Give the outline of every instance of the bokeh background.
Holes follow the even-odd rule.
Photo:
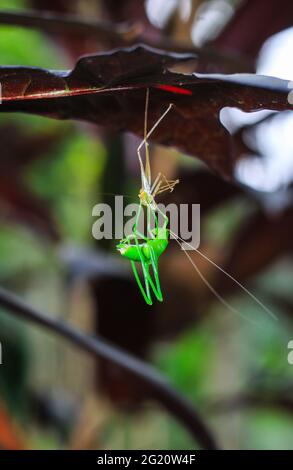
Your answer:
[[[160,276],[165,299],[151,308],[143,303],[126,261],[121,261],[111,240],[96,241],[92,236],[92,207],[99,202],[113,203],[114,194],[124,194],[127,201],[136,201],[140,181],[135,150],[140,140],[132,135],[118,135],[86,123],[57,121],[23,114],[0,114],[0,283],[32,304],[91,334],[98,334],[152,364],[171,381],[178,391],[190,399],[212,431],[221,447],[228,449],[293,449],[293,366],[288,363],[288,342],[293,339],[292,253],[293,207],[292,189],[293,169],[293,112],[274,113],[267,111],[247,114],[235,109],[224,108],[221,118],[241,148],[241,157],[235,166],[235,184],[227,183],[214,175],[196,159],[162,147],[152,147],[153,174],[161,171],[168,177],[180,177],[180,183],[172,194],[162,198],[162,202],[201,203],[201,250],[254,292],[278,316],[276,322],[222,273],[195,253],[190,254],[204,275],[242,316],[231,313],[211,294],[177,245],[172,243],[160,262]],[[0,310],[0,340],[3,346],[3,363],[0,367],[0,447],[44,449],[192,449],[196,445],[186,431],[156,403],[148,399],[136,381],[113,366],[96,361],[59,339]],[[0,0],[0,9],[51,11],[120,24],[134,24],[143,31],[144,39],[152,43],[176,44],[206,52],[208,58],[198,71],[221,72],[252,71],[293,80],[293,14],[291,1],[212,0],[82,1],[63,2]],[[57,69],[70,69],[80,55],[107,50],[120,45],[87,36],[2,24],[0,15],[0,65],[26,65]]]

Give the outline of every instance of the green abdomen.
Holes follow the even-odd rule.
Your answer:
[[[162,253],[164,252],[167,247],[168,243],[168,239],[152,239],[154,240],[149,240],[148,243],[143,244],[143,248],[142,249],[143,253],[147,260],[151,258],[150,251],[150,247],[152,247],[157,258],[159,258]]]
[[[139,243],[139,245],[133,244],[133,239],[131,244],[128,245],[125,243],[117,245],[118,250],[122,256],[132,261],[141,261],[141,257],[142,255],[145,261],[151,261],[151,257],[150,248],[152,248],[157,258],[164,252],[167,247],[168,243],[168,235],[167,231],[164,232],[165,237],[162,237],[162,232],[160,238],[149,239],[147,242]]]

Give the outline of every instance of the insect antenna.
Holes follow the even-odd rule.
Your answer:
[[[170,233],[175,239],[181,248],[181,242],[185,244],[191,248],[199,254],[203,258],[219,270],[229,278],[237,285],[247,294],[267,313],[275,320],[277,320],[277,318],[273,312],[251,292],[247,288],[231,275],[207,256],[177,235],[177,234],[170,229]],[[241,316],[247,319],[247,317],[244,317],[241,313],[237,311],[225,301],[225,300],[210,284],[200,271],[188,253],[184,250],[185,254],[191,262],[194,267],[204,282],[222,303],[227,306],[229,305],[229,309],[237,313]]]
[[[221,303],[231,312],[237,315],[255,325],[259,327],[261,325],[257,322],[252,320],[245,315],[243,315],[240,311],[236,309],[223,298],[210,283],[203,274],[199,268],[191,257],[185,249],[184,252],[185,254],[196,271],[201,279],[208,288]],[[170,231],[178,245],[182,248],[181,244],[179,240],[179,236],[178,238],[175,233]]]

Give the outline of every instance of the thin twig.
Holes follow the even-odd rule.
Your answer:
[[[198,63],[203,66],[207,63],[211,63],[215,65],[217,71],[222,70],[231,73],[236,72],[250,72],[254,71],[254,65],[248,58],[218,50],[213,47],[208,45],[201,48],[179,43],[169,38],[160,37],[153,40],[147,37],[144,33],[144,29],[142,23],[126,24],[120,24],[98,21],[87,18],[81,19],[76,15],[60,13],[54,13],[47,11],[40,12],[32,10],[18,12],[7,10],[0,10],[0,24],[15,25],[31,28],[36,28],[49,33],[65,34],[79,34],[88,37],[94,37],[112,47],[126,47],[140,42],[155,48],[173,52],[191,53],[198,56]]]
[[[192,435],[201,447],[208,449],[216,449],[215,440],[198,414],[190,403],[175,391],[165,378],[149,365],[125,352],[119,348],[96,336],[90,336],[75,328],[57,319],[51,317],[28,305],[15,295],[0,287],[0,306],[10,311],[23,319],[28,320],[55,333],[81,348],[96,357],[98,357],[117,365],[137,378],[141,383],[149,392],[151,398],[155,399],[161,403],[166,409],[178,419]]]
[[[141,28],[137,25],[115,24],[87,19],[85,21],[76,15],[47,12],[25,11],[17,12],[3,9],[0,13],[0,24],[13,25],[40,29],[44,31],[57,33],[61,34],[68,33],[95,37],[102,40],[111,40],[119,43],[123,42],[127,43],[135,38],[140,32]]]

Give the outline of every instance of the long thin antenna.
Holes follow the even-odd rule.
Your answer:
[[[187,257],[198,274],[204,283],[215,296],[228,310],[246,320],[258,327],[261,325],[257,322],[252,320],[246,316],[242,314],[239,310],[236,309],[225,300],[216,290],[209,282],[206,278],[202,273],[189,254],[185,249],[184,252]],[[175,240],[181,248],[180,238],[175,233],[170,230],[170,232],[173,236]]]
[[[265,310],[273,319],[277,321],[278,319],[274,313],[250,291],[242,284],[235,278],[218,265],[197,249],[196,250],[196,251],[199,255],[205,259],[218,269],[229,278],[233,281],[247,294]]]
[[[203,258],[219,270],[234,282],[260,306],[276,321],[278,320],[274,313],[267,307],[252,293],[242,284],[236,279],[221,267],[200,251],[187,242],[170,230],[170,232],[174,238],[176,238],[191,248],[195,251]]]

